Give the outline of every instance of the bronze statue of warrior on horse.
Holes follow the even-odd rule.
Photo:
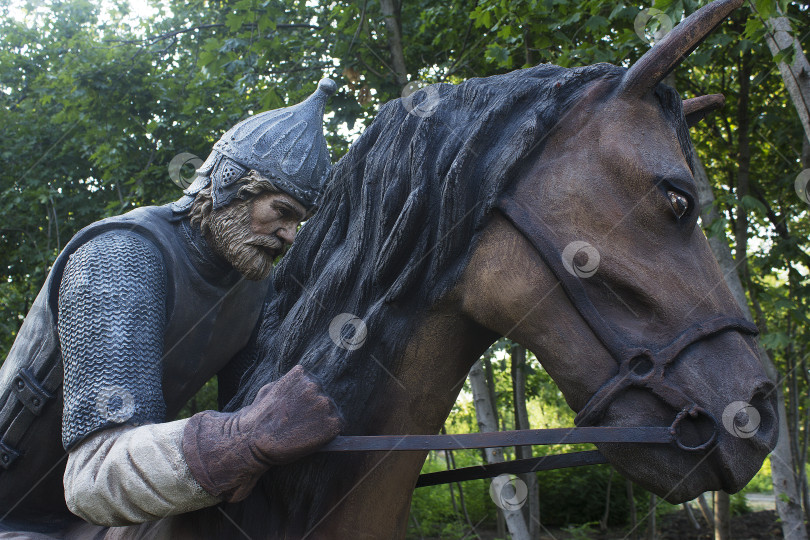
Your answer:
[[[429,445],[346,452],[330,452],[367,436],[434,435],[440,430],[474,361],[501,335],[533,350],[577,414],[577,429],[650,429],[669,434],[665,445],[636,437],[598,439],[598,450],[625,476],[674,503],[688,500],[707,490],[739,491],[758,470],[777,438],[773,388],[759,364],[755,327],[743,319],[697,222],[700,203],[692,175],[693,149],[687,130],[723,101],[721,95],[683,100],[661,81],[742,1],[717,0],[687,18],[629,69],[603,64],[570,69],[545,65],[454,85],[440,84],[414,94],[407,108],[400,99],[387,104],[349,151],[327,174],[320,124],[328,81],[304,104],[246,120],[225,134],[184,199],[144,219],[94,226],[70,244],[71,256],[60,256],[38,303],[18,336],[17,362],[6,362],[0,375],[6,407],[30,417],[16,447],[5,437],[1,449],[11,461],[0,474],[0,495],[8,534],[70,538],[88,534],[113,537],[228,538],[243,534],[254,538],[387,538],[404,536],[411,496]],[[220,378],[222,412],[206,411],[186,420],[169,422],[183,400],[216,373]],[[722,413],[734,402],[749,402],[761,416],[759,430],[743,438],[722,428]],[[95,270],[117,252],[136,253],[146,262],[126,266],[135,283],[120,291]],[[112,368],[113,357],[97,347],[109,338],[128,360],[146,355],[153,363]],[[91,324],[75,316],[110,303],[129,326],[96,319]],[[61,357],[52,366],[27,363],[20,351],[35,352],[53,350]],[[196,293],[176,287],[185,274],[171,269],[197,271]],[[272,276],[267,263],[296,238]],[[192,332],[202,342],[182,347],[182,329]],[[212,222],[230,208],[237,208],[223,227]],[[431,114],[413,114],[429,98]],[[41,407],[24,403],[39,396]],[[248,254],[237,266],[235,252]],[[356,333],[343,334],[348,321]],[[296,236],[295,225],[309,217]]]

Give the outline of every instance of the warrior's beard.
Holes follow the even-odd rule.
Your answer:
[[[251,230],[251,217],[252,205],[250,201],[237,200],[222,209],[212,209],[207,221],[208,231],[206,238],[215,252],[224,258],[247,279],[259,281],[268,277],[273,267],[273,261],[282,252],[284,245],[278,238],[254,234]]]

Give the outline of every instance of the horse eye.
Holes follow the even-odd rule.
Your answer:
[[[677,217],[680,218],[687,212],[689,205],[688,199],[681,194],[674,191],[668,191],[668,196],[672,207]]]

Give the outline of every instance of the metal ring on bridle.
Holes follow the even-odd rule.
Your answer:
[[[717,438],[718,425],[716,420],[708,411],[694,404],[691,408],[680,411],[676,417],[670,429],[670,432],[676,445],[681,449],[688,452],[702,452],[713,446]],[[690,418],[697,418],[702,415],[711,422],[711,432],[709,438],[704,442],[696,446],[691,446],[682,441],[681,423]]]

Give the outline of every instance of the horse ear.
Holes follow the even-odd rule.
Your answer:
[[[698,123],[710,112],[723,107],[725,103],[725,97],[721,94],[712,94],[688,99],[683,101],[683,110],[688,126],[693,127]]]
[[[674,28],[658,43],[629,68],[621,83],[620,94],[628,96],[642,97],[651,90],[689,55],[731,12],[742,5],[743,0],[716,0],[693,13]]]

